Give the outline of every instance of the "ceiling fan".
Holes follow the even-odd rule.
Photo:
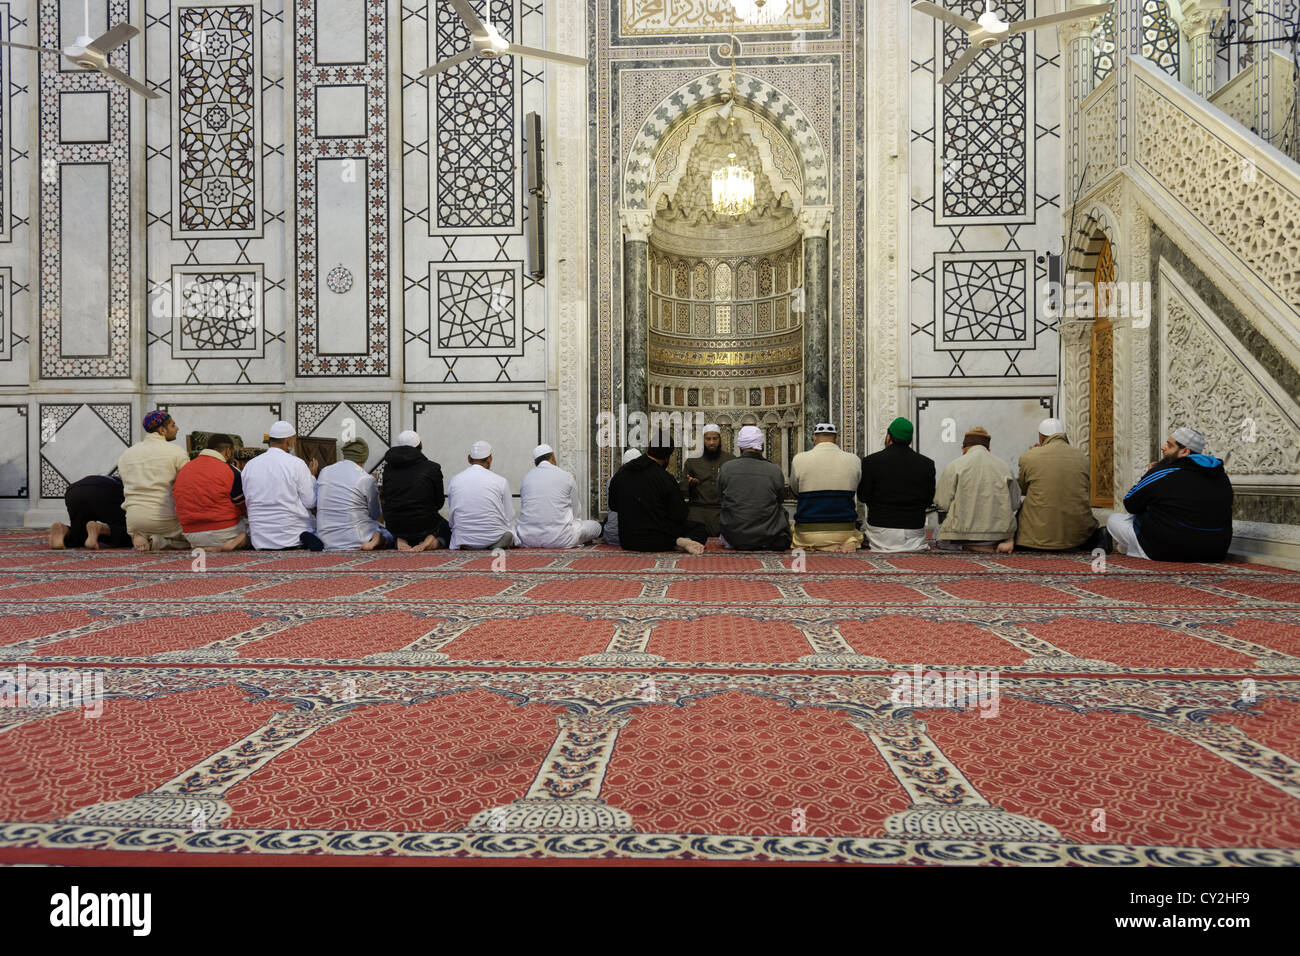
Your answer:
[[[1100,3],[1013,23],[1009,23],[993,10],[992,0],[985,0],[985,11],[975,21],[927,0],[912,4],[912,9],[942,20],[964,31],[969,36],[970,45],[951,65],[939,81],[940,85],[949,85],[970,66],[980,52],[1000,44],[1010,36],[1072,21],[1101,15],[1112,8],[1113,2]]]
[[[76,65],[88,70],[96,70],[128,89],[149,99],[158,99],[160,94],[108,63],[108,55],[141,32],[138,28],[127,23],[119,23],[97,38],[92,39],[89,35],[89,0],[85,1],[85,31],[69,46],[61,50],[8,41],[0,41],[0,45],[60,54]]]
[[[491,59],[506,55],[516,55],[540,59],[562,64],[586,67],[588,61],[584,58],[524,46],[506,41],[491,23],[483,23],[467,0],[449,0],[452,6],[465,24],[469,32],[471,43],[470,48],[423,70],[421,76],[429,76],[443,72],[462,62],[475,57]]]

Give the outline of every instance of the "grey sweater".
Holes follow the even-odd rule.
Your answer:
[[[720,520],[722,536],[736,550],[783,550],[789,546],[789,522],[782,503],[782,497],[785,481],[780,467],[762,457],[759,453],[748,451],[721,466],[717,482],[721,509]]]

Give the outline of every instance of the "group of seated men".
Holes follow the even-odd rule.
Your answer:
[[[1063,424],[1055,418],[1040,422],[1037,442],[1019,456],[1018,476],[992,451],[989,431],[977,426],[964,435],[961,454],[937,478],[934,461],[912,449],[913,423],[899,416],[888,427],[883,449],[860,459],[838,447],[837,429],[829,422],[815,425],[812,448],[793,457],[788,484],[779,466],[763,457],[764,434],[756,425],[743,426],[737,435],[738,457],[722,451],[720,428],[706,425],[702,455],[686,460],[676,483],[665,471],[674,449],[668,440],[642,454],[630,449],[609,485],[610,516],[605,525],[605,541],[632,550],[682,550],[699,554],[709,535],[718,535],[725,548],[782,552],[792,546],[808,550],[852,552],[865,544],[878,553],[927,550],[926,514],[933,507],[940,518],[933,545],[942,550],[1010,553],[1016,548],[1045,551],[1120,547],[1127,555],[1158,560],[1219,561],[1225,557],[1232,539],[1232,489],[1221,460],[1205,453],[1205,435],[1189,427],[1178,428],[1162,447],[1162,456],[1124,497],[1125,512],[1110,515],[1106,528],[1099,527],[1090,505],[1090,465],[1087,455],[1069,444]],[[797,499],[792,528],[783,503],[790,495]],[[865,537],[857,515],[858,501],[866,507]]]
[[[534,448],[534,467],[521,484],[521,508],[517,520],[508,480],[491,470],[494,455],[488,442],[473,443],[464,469],[445,484],[439,464],[426,458],[419,434],[404,430],[383,457],[382,485],[363,467],[369,458],[368,443],[357,438],[342,444],[342,460],[324,467],[294,455],[296,432],[290,423],[278,420],[267,432],[267,450],[237,467],[233,439],[221,433],[208,437],[207,447],[192,459],[174,443],[179,428],[166,412],[155,411],[144,417],[144,439],[122,452],[114,477],[90,476],[73,483],[65,494],[70,523],[51,526],[50,547],[134,547],[139,551],[198,548],[229,551],[250,546],[260,550],[372,550],[389,547],[415,552],[443,548],[483,550],[508,547],[571,548],[599,538],[601,524],[579,519],[579,497],[575,478],[557,467],[554,451],[546,444]],[[439,513],[446,503],[449,519]]]
[[[941,520],[933,541],[939,549],[1009,553],[1016,547],[1050,551],[1121,547],[1126,554],[1160,560],[1217,561],[1225,558],[1232,536],[1232,489],[1220,460],[1205,453],[1205,437],[1193,428],[1178,428],[1124,499],[1125,508],[1100,529],[1091,510],[1088,456],[1070,446],[1060,420],[1043,420],[1036,444],[1020,455],[1018,477],[990,449],[992,437],[980,426],[965,433],[961,453],[937,479],[934,461],[912,449],[913,424],[900,416],[889,425],[882,450],[862,458],[840,449],[834,424],[816,424],[812,448],[794,456],[789,477],[764,455],[763,429],[747,424],[737,433],[738,457],[722,450],[720,428],[706,425],[702,456],[686,459],[678,481],[666,470],[675,448],[667,431],[643,453],[630,448],[608,486],[610,512],[605,524],[582,519],[577,480],[557,466],[554,450],[544,443],[533,450],[534,466],[522,481],[517,519],[508,480],[492,470],[493,452],[488,441],[473,442],[465,468],[444,484],[441,467],[425,455],[419,434],[404,430],[383,457],[382,484],[366,469],[368,443],[356,438],[342,445],[342,460],[323,468],[294,454],[296,431],[282,420],[269,428],[266,451],[237,467],[233,439],[217,433],[193,459],[173,443],[180,429],[167,413],[158,409],[144,417],[144,438],[121,454],[114,477],[90,476],[70,485],[65,497],[71,523],[52,525],[50,547],[134,546],[137,550],[192,549],[327,550],[573,548],[601,538],[626,550],[702,552],[709,537],[717,534],[725,548],[752,551],[856,551],[865,541],[856,505],[866,506],[865,542],[873,552],[908,552],[928,549],[925,514],[933,506]],[[797,500],[792,527],[784,505],[791,494]]]

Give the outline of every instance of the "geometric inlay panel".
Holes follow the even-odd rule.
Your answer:
[[[431,343],[430,355],[523,355],[523,340],[516,303],[522,283],[522,263],[430,263],[432,288],[436,289],[437,312],[435,341]]]
[[[56,404],[39,406],[41,498],[61,498],[69,484],[88,475],[109,475],[115,472],[118,458],[130,443],[131,431],[131,404]]]
[[[245,267],[187,266],[172,267],[173,323],[172,358],[261,358],[264,354],[262,333],[262,267],[258,265]]]
[[[1032,252],[1007,254],[973,253],[936,254],[936,268],[939,278],[939,294],[936,298],[942,309],[934,330],[935,350],[1005,349],[1009,344],[1032,349],[1034,345],[1034,324],[1031,310],[1034,304],[1031,284],[1033,272]]]
[[[215,232],[236,235],[261,235],[261,117],[259,107],[261,84],[261,2],[245,2],[231,5],[172,6],[177,28],[172,32],[175,88],[172,98],[172,204],[176,216],[174,237]]]
[[[431,234],[450,232],[518,232],[520,225],[518,166],[516,159],[517,123],[515,92],[521,67],[520,58],[509,56],[491,59],[475,58],[430,78],[430,128],[437,131],[430,189],[432,199]],[[442,60],[469,47],[468,30],[449,2],[436,4],[433,59]],[[515,2],[492,3],[492,21],[506,41],[515,38],[518,13]]]
[[[942,198],[936,222],[995,221],[1033,222],[1034,208],[1029,173],[1034,167],[1032,64],[1034,45],[1030,34],[1016,34],[989,50],[981,52],[963,74],[947,87],[941,87],[938,149],[943,162],[936,163],[936,191]],[[941,22],[937,26],[942,39],[937,70],[942,74],[970,45],[965,32]],[[998,6],[1003,17],[1015,22],[1026,18],[1028,0],[1001,0]],[[983,13],[983,0],[959,0],[945,5],[973,19]]]
[[[28,409],[26,405],[0,405],[0,498],[28,498],[28,452],[29,446]]]
[[[43,62],[39,71],[41,184],[40,189],[40,377],[50,379],[130,377],[131,273],[130,238],[131,207],[130,135],[131,93],[99,72],[56,66],[60,59],[55,54],[39,54]],[[108,92],[108,144],[63,142],[60,137],[60,100],[63,95]],[[67,24],[60,22],[64,6],[57,0],[39,0],[39,45],[58,49]],[[126,0],[107,0],[108,23],[129,22],[131,4]],[[110,65],[129,73],[131,67],[129,42],[109,54]],[[64,276],[80,275],[80,285],[64,283]]]

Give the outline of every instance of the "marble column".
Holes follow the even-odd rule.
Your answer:
[[[809,442],[815,423],[830,421],[829,371],[830,351],[828,306],[829,302],[829,245],[828,230],[831,211],[829,207],[806,207],[798,214],[803,231],[804,267],[804,310],[803,321],[805,333],[804,370],[804,441]]]
[[[652,215],[650,211],[639,209],[623,209],[620,216],[623,230],[623,399],[628,413],[648,411],[648,275],[648,244]]]
[[[1100,17],[1068,23],[1059,28],[1060,48],[1066,52],[1068,77],[1066,112],[1068,125],[1071,199],[1075,187],[1082,177],[1082,165],[1081,108],[1083,101],[1093,89],[1094,67],[1094,38],[1091,31],[1100,26]]]
[[[1215,89],[1215,53],[1211,27],[1225,17],[1227,12],[1221,0],[1184,0],[1182,30],[1187,40],[1188,57],[1184,61],[1183,79],[1200,97],[1208,98]]]

